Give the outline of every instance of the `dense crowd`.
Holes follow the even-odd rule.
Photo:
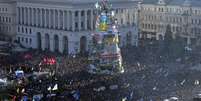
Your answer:
[[[191,70],[189,69],[194,65],[200,63],[200,59],[198,59],[196,55],[191,55],[186,58],[181,58],[182,61],[169,62],[167,61],[159,61],[162,56],[158,56],[152,51],[145,51],[144,49],[134,48],[122,48],[122,53],[124,64],[125,72],[124,74],[110,75],[97,75],[91,74],[87,72],[88,61],[87,57],[83,57],[76,54],[68,55],[58,55],[50,53],[44,52],[32,51],[15,55],[17,58],[22,60],[15,63],[4,63],[8,61],[0,61],[3,72],[1,74],[13,73],[16,69],[23,69],[27,73],[35,71],[50,71],[53,69],[55,75],[44,78],[45,77],[39,78],[35,81],[33,81],[26,86],[25,85],[26,90],[25,92],[32,96],[32,95],[40,93],[48,95],[49,91],[47,89],[48,87],[53,85],[58,84],[58,91],[51,92],[61,96],[63,92],[68,92],[67,97],[64,101],[73,101],[72,91],[78,91],[80,94],[79,100],[75,101],[154,101],[161,101],[166,98],[174,96],[184,100],[181,101],[190,101],[189,99],[183,98],[184,94],[188,91],[187,95],[191,98],[193,97],[189,95],[189,91],[198,86],[193,83],[196,81],[200,81],[201,79],[199,77],[201,76],[199,71]],[[52,57],[56,57],[57,63],[53,66],[42,64],[43,57],[47,56]],[[26,59],[25,60],[23,56],[30,53],[32,58]],[[55,101],[58,101],[59,97],[55,97]],[[42,100],[47,101],[47,96]],[[16,60],[15,58],[9,58],[11,59]]]

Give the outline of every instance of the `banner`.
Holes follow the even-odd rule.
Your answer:
[[[106,38],[105,41],[106,44],[111,44],[115,43],[115,44],[119,43],[119,41],[118,36],[114,36],[116,37]]]

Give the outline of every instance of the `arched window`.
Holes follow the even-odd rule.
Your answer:
[[[49,34],[45,34],[45,48],[46,50],[50,50],[50,41]]]
[[[55,52],[59,52],[59,39],[58,35],[54,35],[54,50]]]
[[[37,32],[37,48],[39,49],[43,48],[41,46],[41,33],[39,32]]]
[[[63,52],[64,54],[68,54],[68,38],[69,37],[65,36],[63,38]]]

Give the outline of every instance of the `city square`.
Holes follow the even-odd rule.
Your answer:
[[[201,68],[200,28],[201,24],[201,11],[200,7],[201,1],[197,0],[56,0],[0,0],[0,101],[201,101],[201,88],[200,84]]]

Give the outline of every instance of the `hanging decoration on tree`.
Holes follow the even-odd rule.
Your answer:
[[[122,65],[122,58],[120,49],[118,45],[119,41],[119,37],[118,24],[117,20],[115,17],[115,13],[112,8],[112,5],[106,0],[102,0],[101,2],[97,2],[95,5],[96,11],[96,32],[92,34],[92,37],[93,43],[89,53],[90,53],[89,59],[91,62],[89,69],[91,73],[123,73],[124,71],[124,69]]]

